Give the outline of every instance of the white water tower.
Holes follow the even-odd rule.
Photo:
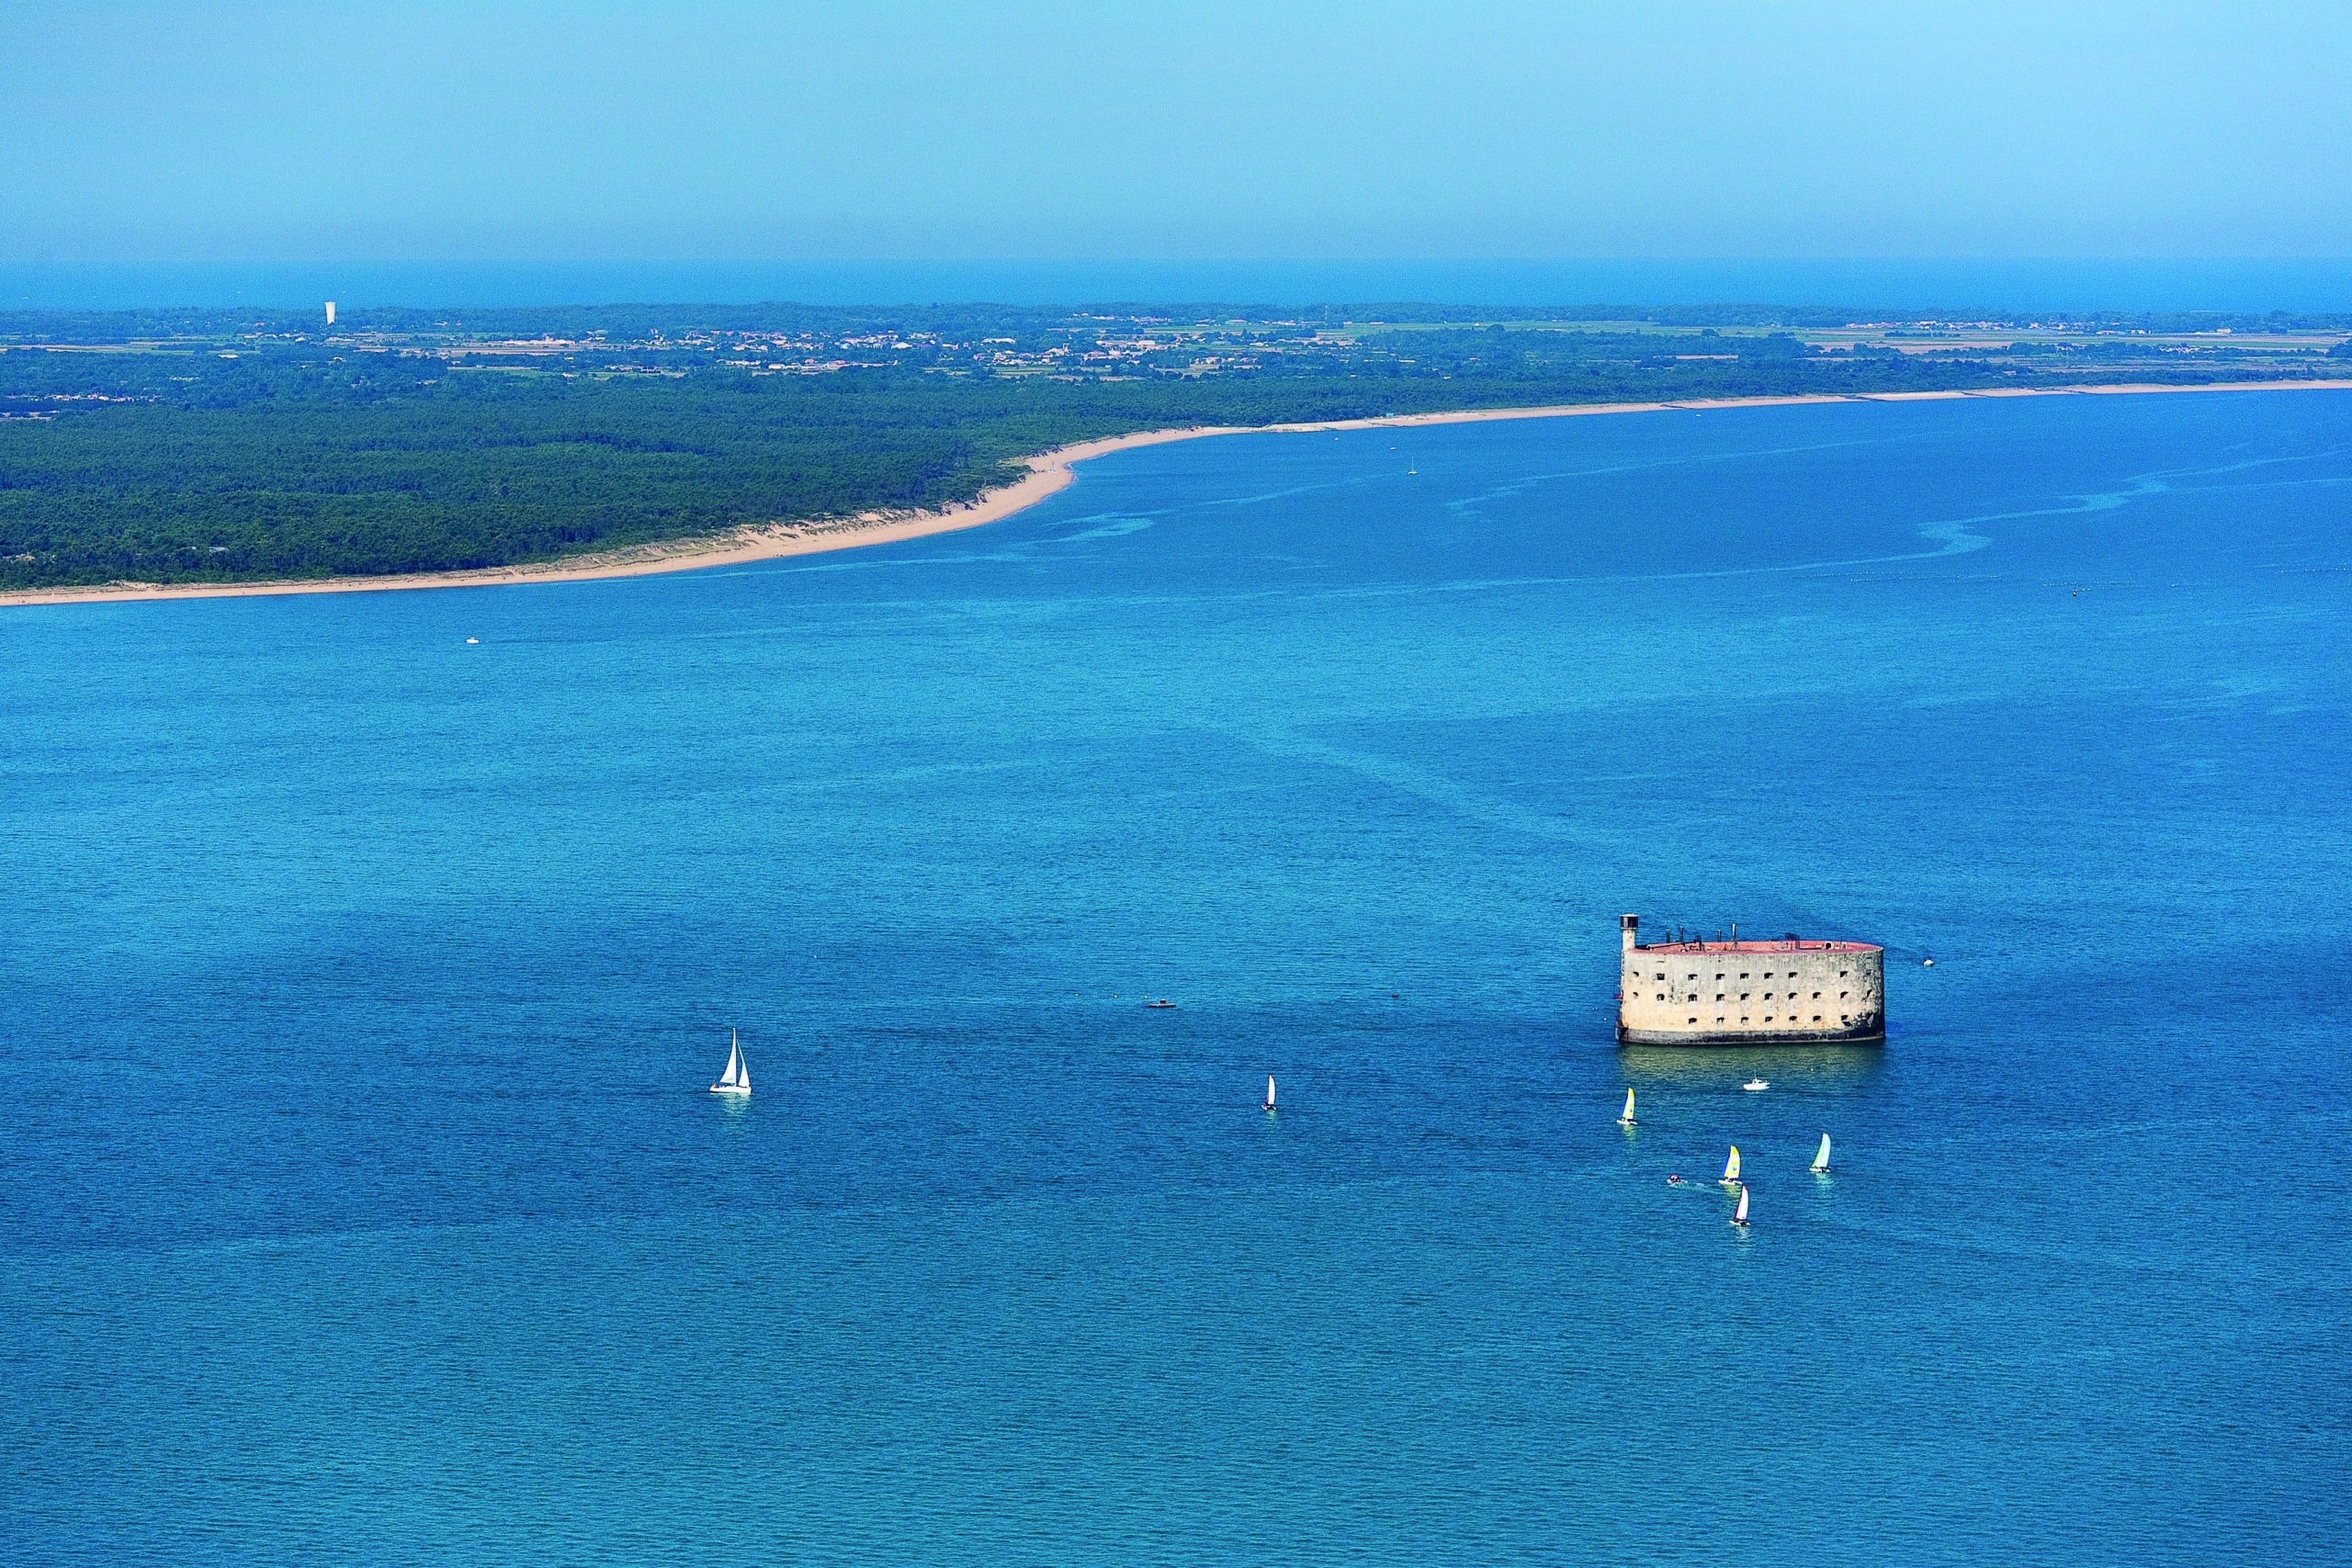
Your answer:
[[[326,324],[330,326],[334,325],[336,309],[334,301],[329,300],[324,302],[325,321]]]

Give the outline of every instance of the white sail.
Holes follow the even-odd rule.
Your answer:
[[[739,1038],[734,1031],[730,1031],[730,1052],[729,1060],[719,1080],[711,1086],[711,1092],[748,1095],[751,1091],[749,1074],[741,1053]]]
[[[1725,1184],[1737,1183],[1740,1176],[1740,1155],[1736,1145],[1732,1145],[1722,1179]]]
[[[1270,1075],[1268,1079],[1264,1108],[1271,1111],[1276,1108],[1276,1089],[1274,1077]]]
[[[1826,1172],[1829,1169],[1831,1145],[1830,1136],[1825,1132],[1821,1138],[1820,1145],[1811,1168],[1814,1172]]]
[[[1747,1224],[1748,1208],[1748,1190],[1742,1186],[1734,1219],[1735,1224]]]
[[[1634,1122],[1635,1091],[1630,1086],[1627,1090],[1623,1108],[1620,1120],[1622,1123],[1630,1125]]]

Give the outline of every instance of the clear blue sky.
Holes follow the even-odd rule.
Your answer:
[[[0,6],[0,260],[26,262],[381,259],[1857,256],[2347,256],[2352,246],[2352,5],[1459,4],[878,4],[204,6],[16,0]]]

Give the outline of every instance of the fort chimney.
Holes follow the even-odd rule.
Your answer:
[[[1638,914],[1624,914],[1621,918],[1622,951],[1631,954],[1636,944],[1636,936],[1639,920]]]

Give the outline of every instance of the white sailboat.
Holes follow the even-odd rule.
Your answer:
[[[1748,1190],[1743,1184],[1741,1188],[1737,1205],[1731,1222],[1735,1226],[1745,1227],[1748,1225]]]
[[[748,1069],[743,1060],[736,1032],[730,1029],[730,1055],[721,1078],[710,1087],[709,1093],[749,1097],[752,1091]]]
[[[1626,1094],[1623,1108],[1618,1122],[1622,1125],[1630,1127],[1637,1124],[1634,1114],[1635,1101],[1635,1090],[1629,1086]]]
[[[1269,1113],[1276,1111],[1276,1087],[1273,1076],[1270,1075],[1268,1078],[1265,1097],[1262,1109]]]
[[[1816,1154],[1810,1168],[1815,1174],[1826,1173],[1830,1170],[1831,1144],[1830,1135],[1824,1132]]]
[[[1736,1145],[1732,1145],[1720,1184],[1728,1188],[1741,1186],[1740,1174],[1740,1155]]]

